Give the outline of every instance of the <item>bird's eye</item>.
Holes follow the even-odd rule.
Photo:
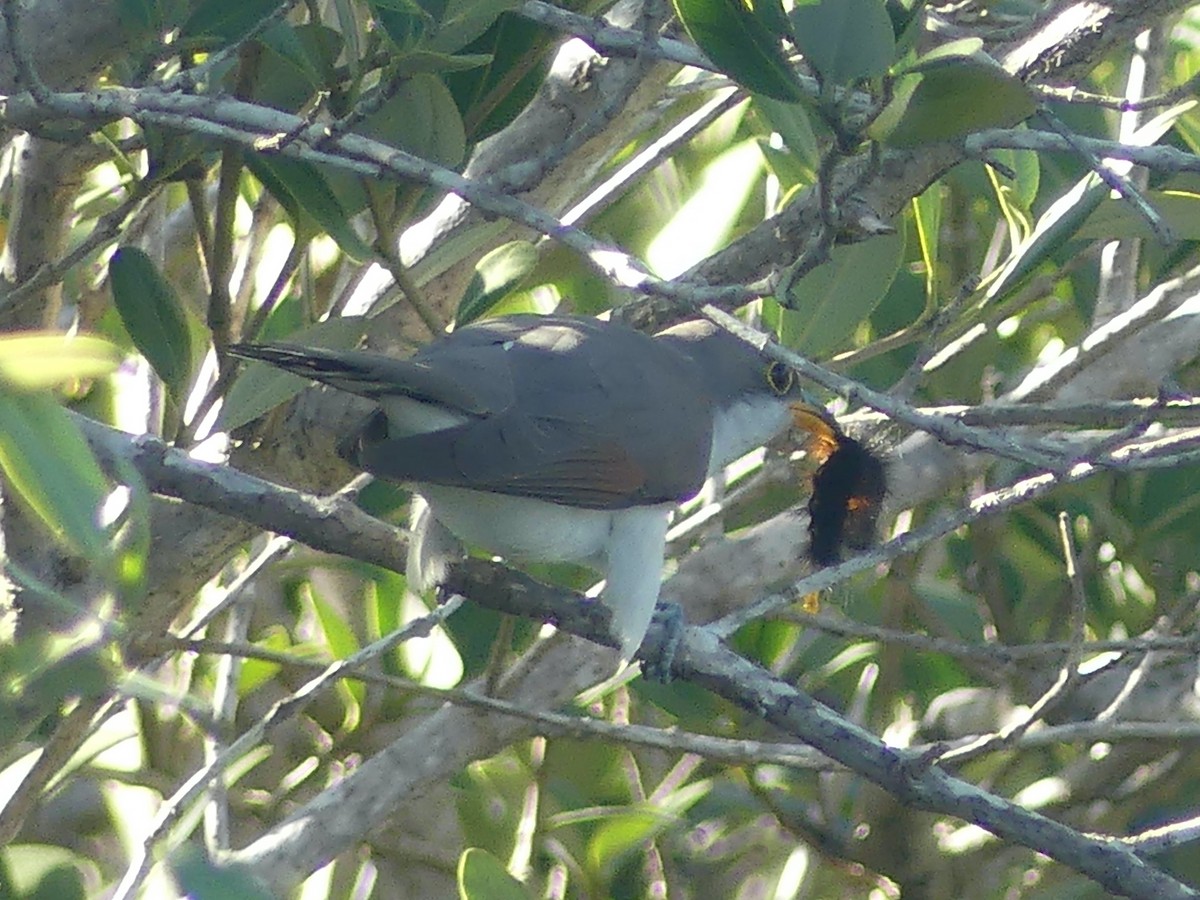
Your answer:
[[[772,391],[779,395],[784,395],[792,388],[795,377],[793,370],[783,362],[773,361],[767,367],[765,371],[765,378]]]

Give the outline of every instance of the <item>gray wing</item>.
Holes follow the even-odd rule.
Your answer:
[[[345,446],[351,463],[391,480],[450,485],[530,497],[581,507],[611,509],[687,498],[703,485],[711,442],[712,412],[692,360],[685,353],[627,327],[580,316],[509,316],[466,326],[405,360],[370,353],[331,351],[277,344],[231,347],[230,354],[261,360],[379,402],[382,408]],[[419,401],[460,413],[464,421],[452,427],[414,433],[387,411],[392,397]]]
[[[517,403],[454,427],[415,435],[395,434],[378,418],[361,434],[353,460],[364,469],[386,478],[473,488],[590,508],[614,509],[683,499],[695,493],[705,480],[711,443],[712,413],[709,400],[699,389],[696,369],[689,357],[632,329],[595,320],[557,317],[532,317],[532,325],[491,350],[503,355],[505,376]],[[469,356],[476,361],[483,347],[476,346]]]

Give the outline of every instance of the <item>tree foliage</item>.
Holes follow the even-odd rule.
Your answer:
[[[1196,9],[1168,0],[938,4],[915,0],[588,2],[526,0],[48,0],[0,4],[0,237],[0,467],[4,474],[0,644],[0,894],[19,898],[96,895],[305,896],[928,896],[1189,896],[1200,883],[1194,854],[1197,790],[1196,493],[1200,126]],[[404,352],[478,316],[556,310],[615,316],[648,330],[697,314],[757,327],[849,429],[887,455],[890,489],[878,546],[816,571],[807,561],[806,505],[813,468],[793,446],[773,447],[679,512],[663,598],[681,601],[691,622],[668,686],[615,671],[584,572],[550,567],[525,575],[476,559],[453,572],[453,601],[439,608],[404,591],[405,491],[355,480],[335,449],[365,409],[286,374],[240,369],[219,351],[231,341],[279,340]]]

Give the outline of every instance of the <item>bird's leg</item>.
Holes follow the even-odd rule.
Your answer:
[[[686,621],[682,607],[677,603],[669,601],[659,601],[656,605],[653,613],[651,629],[637,654],[642,663],[643,677],[665,684],[670,682],[672,677],[672,669],[678,649],[681,644]]]
[[[410,519],[410,539],[406,569],[406,574],[409,590],[418,595],[432,589],[438,589],[445,580],[450,565],[466,557],[464,545],[440,521],[435,518],[428,503],[418,495],[413,495]]]
[[[632,507],[614,515],[612,523],[606,561],[606,584],[600,598],[611,613],[612,631],[618,642],[622,660],[629,661],[642,642],[654,611],[661,583],[668,518],[668,509],[664,506]]]

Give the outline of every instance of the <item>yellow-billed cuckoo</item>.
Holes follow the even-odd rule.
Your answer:
[[[585,317],[554,315],[513,315],[466,325],[404,360],[362,351],[337,351],[283,344],[233,345],[230,355],[265,362],[378,402],[379,409],[347,445],[348,461],[382,478],[411,485],[428,506],[416,520],[409,558],[409,581],[418,591],[433,585],[462,551],[459,541],[514,561],[575,561],[595,569],[607,579],[601,600],[609,607],[623,658],[629,659],[646,634],[659,592],[670,509],[696,493],[712,473],[783,431],[797,414],[808,411],[790,370],[709,321],[689,321],[650,337],[623,325]]]

